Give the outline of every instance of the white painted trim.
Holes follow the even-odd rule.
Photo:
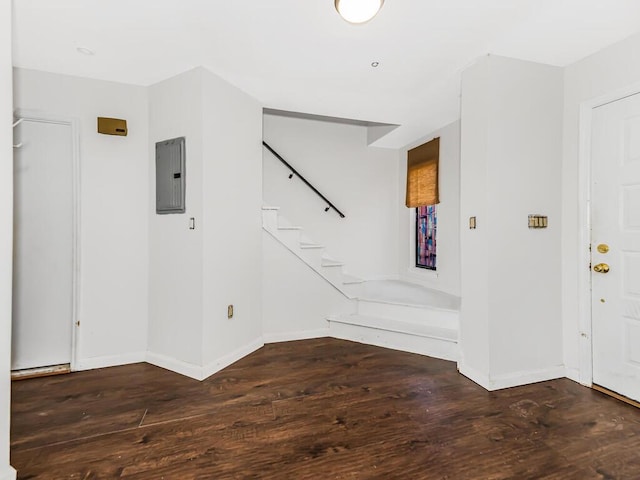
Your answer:
[[[457,364],[459,372],[487,390],[492,391],[546,381],[565,377],[566,371],[565,366],[558,366],[545,369],[528,371],[517,372],[504,375],[499,375],[494,377],[488,376],[462,363]]]
[[[81,178],[80,171],[81,165],[80,156],[79,122],[78,118],[61,115],[52,114],[36,110],[24,109],[17,109],[14,113],[14,117],[27,121],[68,125],[71,131],[72,151],[73,218],[72,273],[72,331],[70,367],[72,371],[79,370],[78,363],[79,341],[78,326],[80,307],[80,300],[81,270],[80,266],[81,252]]]
[[[593,105],[583,104],[580,107],[579,130],[579,161],[578,165],[579,185],[578,189],[579,235],[579,242],[576,248],[578,259],[578,291],[579,357],[579,370],[578,379],[581,384],[590,386],[592,381],[591,298],[591,276],[589,267],[591,255],[589,246],[591,242],[590,190],[591,176],[590,172],[591,158],[591,129]]]
[[[7,466],[4,473],[1,474],[0,479],[1,480],[16,480],[17,476],[17,471],[10,466]]]
[[[495,376],[490,378],[491,390],[496,390],[514,387],[556,379],[565,377],[566,371],[564,365],[544,369],[518,372],[511,374]]]
[[[486,390],[490,391],[491,383],[488,376],[473,368],[468,366],[463,361],[459,361],[457,366],[459,373],[463,375]]]
[[[264,334],[264,343],[268,344],[292,341],[320,338],[330,337],[330,331],[328,327],[327,328],[321,329],[301,331],[292,332],[270,333]]]
[[[229,366],[248,355],[263,347],[264,343],[263,338],[259,337],[252,342],[233,351],[206,365],[202,369],[202,376],[201,380],[205,379],[225,368]]]
[[[135,363],[140,363],[146,361],[147,354],[146,350],[141,352],[136,352],[119,355],[106,356],[82,358],[78,359],[75,370],[79,371],[125,365]]]
[[[146,352],[146,362],[164,369],[201,381],[216,373],[248,355],[261,348],[264,344],[262,336],[250,343],[204,366],[197,365],[185,362],[163,355],[151,352]]]
[[[580,370],[577,368],[566,368],[565,376],[569,379],[578,383],[582,383],[580,381]]]
[[[578,308],[580,336],[579,342],[579,371],[578,380],[582,385],[592,386],[593,374],[591,295],[591,273],[588,267],[590,261],[591,225],[590,205],[591,197],[591,147],[593,110],[598,107],[640,93],[640,82],[610,92],[604,95],[580,103],[578,167],[579,171],[578,199],[579,217],[579,242],[577,246],[578,264]]]
[[[202,367],[197,365],[185,362],[163,355],[151,352],[146,352],[146,362],[159,367],[191,378],[197,380],[202,380]]]

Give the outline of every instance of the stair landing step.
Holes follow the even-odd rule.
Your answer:
[[[405,321],[371,316],[353,314],[351,315],[338,315],[327,317],[330,322],[340,323],[405,334],[410,335],[431,338],[456,343],[458,339],[458,331],[454,329],[433,326]]]

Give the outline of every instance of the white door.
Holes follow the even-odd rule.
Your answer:
[[[594,109],[592,136],[592,197],[591,201],[592,229],[591,235],[592,289],[593,383],[623,395],[636,401],[640,401],[640,93]]]
[[[39,121],[25,121],[16,127],[15,141],[22,143],[22,147],[14,150],[14,265],[13,290],[12,370],[17,370],[70,363],[72,346],[73,284],[73,165],[71,125]]]

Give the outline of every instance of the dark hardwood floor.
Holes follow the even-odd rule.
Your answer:
[[[458,374],[454,363],[334,339],[322,339],[269,345],[201,383],[147,364],[140,364],[13,382],[12,463],[18,470],[19,479],[180,479],[580,479],[640,479],[640,410],[564,379],[490,393]]]

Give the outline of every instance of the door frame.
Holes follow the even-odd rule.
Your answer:
[[[72,248],[72,330],[70,370],[75,371],[78,362],[79,340],[78,330],[79,326],[80,298],[80,283],[81,272],[80,265],[80,246],[81,194],[79,128],[79,120],[74,117],[47,113],[35,110],[23,109],[15,109],[14,118],[23,119],[23,121],[58,124],[70,127],[72,158]]]
[[[595,108],[635,95],[640,93],[640,83],[635,83],[629,86],[611,91],[601,96],[580,103],[579,122],[578,171],[578,191],[579,237],[577,249],[578,261],[578,294],[579,346],[579,383],[588,386],[593,386],[593,349],[592,326],[592,299],[591,268],[585,268],[591,264],[591,167],[593,161],[591,151],[593,113]]]

